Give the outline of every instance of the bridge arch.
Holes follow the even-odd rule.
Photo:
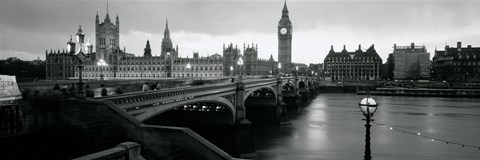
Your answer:
[[[275,99],[275,103],[277,100],[277,94],[278,94],[276,90],[277,89],[275,89],[271,86],[261,86],[263,87],[252,88],[254,89],[249,89],[248,92],[245,93],[244,98],[244,103],[250,96],[250,95],[256,91],[263,89],[264,89],[268,90],[272,92]]]
[[[260,87],[254,88],[248,90],[244,96],[244,101],[245,107],[250,107],[260,105],[273,105],[277,104],[277,98],[278,94],[275,89],[271,86],[264,86]]]
[[[226,99],[226,98],[218,96],[210,96],[206,97],[202,97],[189,100],[186,100],[179,103],[173,103],[162,105],[162,108],[155,109],[155,112],[146,112],[142,114],[137,117],[143,122],[145,122],[161,114],[174,109],[178,107],[182,107],[182,106],[195,104],[202,103],[214,103],[222,106],[226,109],[230,116],[231,117],[229,123],[233,124],[235,121],[235,112],[236,110],[233,103]]]
[[[294,86],[294,83],[290,82],[285,83],[282,87],[282,95],[285,97],[295,96],[297,94],[295,93],[297,88],[295,84]]]
[[[306,83],[304,81],[300,81],[299,84],[299,88],[306,88]]]

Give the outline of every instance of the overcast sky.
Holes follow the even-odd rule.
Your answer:
[[[287,4],[293,26],[292,61],[303,63],[321,63],[332,44],[337,52],[345,44],[348,51],[354,51],[360,43],[364,49],[373,44],[384,62],[393,49],[393,44],[408,45],[413,42],[420,45],[425,44],[432,57],[436,46],[442,50],[445,45],[456,46],[456,41],[462,41],[464,45],[480,46],[480,0],[323,0],[288,0]],[[165,26],[165,20],[168,18],[172,41],[179,46],[180,57],[191,57],[193,52],[197,51],[204,56],[222,52],[223,43],[233,43],[242,46],[245,42],[258,44],[260,58],[268,58],[272,54],[277,61],[277,28],[283,6],[283,0],[265,0],[261,1],[249,0],[178,0],[174,1],[144,0],[137,1],[129,0],[109,0],[109,13],[112,20],[118,13],[120,20],[120,47],[126,46],[127,52],[142,56],[146,41],[150,40],[153,55],[159,55]],[[102,23],[106,13],[106,0],[0,0],[0,60],[14,56],[24,60],[31,60],[36,58],[45,59],[45,49],[64,49],[70,36],[76,33],[80,24],[86,36],[94,44],[95,39],[94,30],[95,15],[98,11]]]

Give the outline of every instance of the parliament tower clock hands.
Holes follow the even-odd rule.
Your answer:
[[[292,24],[289,18],[288,7],[287,9],[286,0],[282,11],[282,16],[278,24],[278,62],[281,63],[282,67],[282,71],[281,72],[285,74],[291,73],[292,66],[291,61],[291,55],[292,33]]]

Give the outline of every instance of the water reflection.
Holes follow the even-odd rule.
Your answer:
[[[358,108],[358,102],[364,97],[353,94],[321,94],[309,104],[289,110],[291,125],[287,126],[254,126],[255,145],[259,155],[258,159],[274,160],[293,159],[363,159],[365,131],[363,117]],[[480,145],[480,99],[464,98],[400,97],[377,96],[373,97],[380,105],[374,117],[377,122],[387,124],[413,132],[419,132],[425,135],[457,142],[475,145]],[[391,159],[395,160],[410,159],[429,159],[433,160],[462,159],[472,160],[480,158],[480,150],[463,148],[420,137],[407,134],[374,125],[373,124],[371,130],[372,142],[372,155],[374,159]]]

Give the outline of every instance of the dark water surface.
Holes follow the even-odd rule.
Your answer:
[[[364,118],[358,108],[358,103],[365,96],[352,94],[320,94],[315,99],[308,103],[299,106],[295,109],[289,109],[289,118],[292,125],[272,126],[258,125],[254,127],[255,147],[259,155],[256,159],[275,160],[300,160],[317,159],[340,160],[363,159],[364,154],[365,136]],[[372,96],[380,105],[374,116],[376,122],[393,126],[395,128],[415,133],[419,132],[423,135],[449,141],[471,145],[480,146],[480,99],[470,98],[409,97]],[[373,160],[402,160],[406,159],[421,160],[448,160],[455,159],[476,160],[480,159],[480,149],[464,147],[424,138],[372,124],[371,131],[371,145]]]

